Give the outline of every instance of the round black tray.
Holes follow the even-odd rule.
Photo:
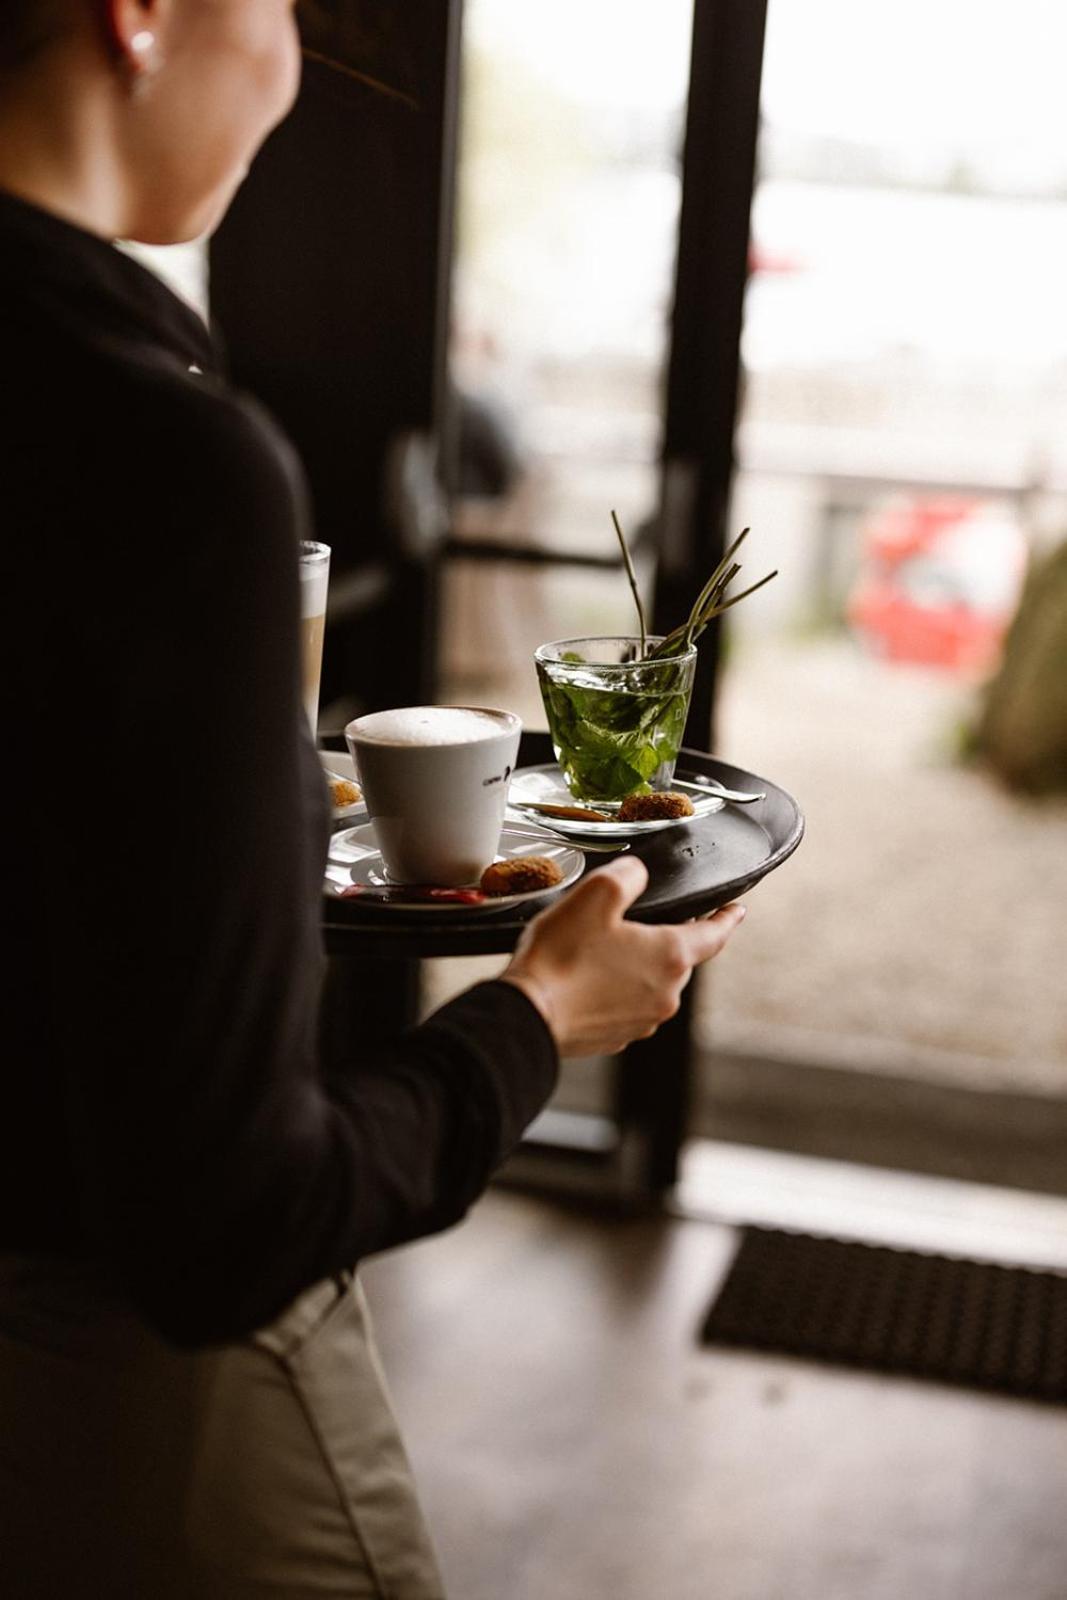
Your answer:
[[[681,922],[709,912],[739,897],[786,860],[799,845],[804,829],[804,819],[794,798],[770,780],[687,748],[679,756],[677,775],[704,774],[735,790],[763,790],[764,800],[743,806],[727,804],[722,810],[674,828],[660,830],[632,843],[630,852],[642,858],[649,871],[649,884],[628,915],[645,922]],[[495,912],[476,909],[468,913],[451,910],[435,914],[324,898],[324,933],[330,953],[379,957],[433,957],[504,953],[513,949],[525,925],[547,901]],[[553,757],[546,734],[524,733],[519,758],[523,765],[537,765]],[[593,871],[614,857],[589,855],[586,871]]]

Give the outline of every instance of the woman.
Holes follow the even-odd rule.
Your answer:
[[[24,581],[6,622],[16,650],[8,724],[28,740],[31,722],[56,726],[75,804],[57,811],[54,775],[40,761],[8,795],[8,888],[20,930],[4,1013],[25,1054],[9,1048],[0,1136],[0,1563],[5,1596],[205,1597],[367,1595],[423,1600],[443,1592],[380,1379],[353,1270],[361,1256],[446,1226],[461,1216],[552,1091],[558,1055],[615,1050],[671,1015],[695,964],[717,953],[742,915],[738,907],[686,928],[647,928],[622,920],[646,875],[633,859],[600,871],[533,923],[502,979],[470,990],[349,1081],[326,1081],[316,1061],[320,888],[328,825],[320,773],[299,702],[297,540],[309,533],[301,473],[283,438],[251,400],[228,389],[200,320],[110,241],[179,242],[216,225],[260,142],[293,103],[299,52],[289,0],[6,0],[0,19],[0,275],[4,365],[3,483],[10,555]],[[48,829],[41,856],[25,848],[32,822]],[[44,928],[24,934],[44,895]]]

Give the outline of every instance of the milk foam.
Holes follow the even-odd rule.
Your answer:
[[[328,592],[329,568],[324,565],[318,568],[310,568],[306,567],[301,569],[301,617],[321,616],[325,614]]]
[[[305,618],[309,617],[324,616],[326,609],[329,578],[329,561],[318,561],[316,562],[301,562],[300,569],[301,616]]]
[[[357,741],[403,746],[440,746],[473,743],[501,736],[512,729],[511,719],[506,714],[461,707],[424,706],[399,708],[373,713],[360,718],[349,729]]]

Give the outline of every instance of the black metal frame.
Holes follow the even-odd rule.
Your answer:
[[[696,0],[683,171],[683,191],[668,377],[653,628],[665,633],[687,614],[691,601],[726,549],[727,515],[735,467],[735,438],[740,401],[740,340],[749,255],[750,217],[755,180],[766,0]],[[694,988],[683,991],[681,1010],[650,1039],[630,1045],[620,1064],[616,1112],[634,1181],[653,1198],[673,1185],[686,1128],[694,1069],[693,1022]],[[714,709],[719,657],[720,624],[714,623],[702,643],[685,742],[697,748],[714,749]]]
[[[726,543],[726,521],[735,470],[735,437],[740,405],[740,342],[749,257],[750,217],[755,181],[766,0],[695,0],[692,58],[683,171],[683,192],[667,392],[654,627],[667,630],[688,612],[694,593],[721,557]],[[703,746],[712,739],[719,632],[715,623],[702,646],[686,742]]]

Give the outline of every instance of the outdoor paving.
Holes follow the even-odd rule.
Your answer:
[[[750,648],[731,660],[721,691],[717,754],[773,778],[796,795],[807,818],[807,835],[794,857],[748,896],[750,919],[703,986],[702,1025],[709,1040],[876,1070],[906,1071],[974,1085],[1067,1094],[1067,983],[1063,978],[1067,922],[1067,799],[1035,802],[1009,794],[986,772],[960,764],[953,752],[975,691],[937,672],[870,659],[844,638]]]

